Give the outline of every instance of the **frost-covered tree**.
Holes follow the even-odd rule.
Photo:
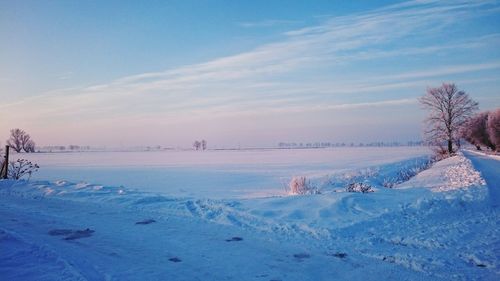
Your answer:
[[[491,142],[489,137],[487,128],[488,118],[488,112],[481,112],[472,117],[463,127],[462,131],[463,131],[462,135],[467,141],[476,146],[477,149],[480,150],[481,145],[492,148],[493,150],[493,146]]]
[[[422,106],[430,112],[426,120],[426,128],[424,133],[428,143],[432,145],[440,145],[443,143],[447,143],[447,150],[449,154],[453,153],[453,145],[459,137],[459,132],[460,128],[472,115],[478,108],[478,103],[474,101],[463,91],[458,90],[455,84],[451,84],[443,83],[440,87],[427,89],[426,94],[419,99]]]
[[[497,109],[493,111],[491,111],[488,117],[487,128],[489,137],[491,142],[495,147],[496,150],[498,151],[500,147],[500,108]]]
[[[26,148],[26,144],[31,140],[30,135],[28,134],[24,131],[20,129],[16,128],[11,130],[11,134],[9,139],[7,140],[7,144],[18,153],[22,151],[22,150]]]
[[[201,143],[202,150],[206,150],[207,148],[207,141],[206,140],[202,140]]]

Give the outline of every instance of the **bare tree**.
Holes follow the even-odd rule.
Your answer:
[[[206,150],[207,148],[207,141],[203,139],[201,142],[201,144],[202,150]]]
[[[31,153],[35,152],[36,145],[34,141],[30,139],[31,140],[28,140],[24,146],[24,148],[22,148],[26,151],[24,152]]]
[[[429,114],[426,120],[427,127],[425,131],[426,138],[429,144],[434,145],[439,145],[446,141],[447,144],[447,150],[449,154],[453,153],[453,144],[459,137],[459,129],[470,117],[478,108],[478,103],[469,98],[468,94],[463,91],[459,91],[455,84],[451,84],[443,83],[439,88],[428,88],[426,94],[419,99],[424,109],[429,110]]]
[[[488,133],[491,143],[495,146],[495,150],[499,151],[498,150],[500,147],[500,108],[499,108],[491,112],[490,113],[488,118],[487,127]]]
[[[7,140],[7,144],[14,149],[18,153],[25,149],[26,144],[30,141],[30,135],[28,134],[24,131],[20,129],[16,128],[11,130],[11,134],[9,139]]]
[[[193,147],[197,150],[199,150],[201,146],[201,142],[196,140],[193,144]]]

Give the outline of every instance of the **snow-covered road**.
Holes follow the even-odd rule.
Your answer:
[[[480,171],[487,184],[489,192],[490,201],[492,205],[497,209],[500,205],[500,156],[485,155],[485,154],[473,151],[463,151],[464,155],[471,160],[472,163],[475,168]]]

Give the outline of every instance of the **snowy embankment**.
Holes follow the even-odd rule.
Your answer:
[[[480,173],[475,170],[470,160],[465,157],[461,153],[458,155],[441,161],[435,164],[433,169],[425,170],[413,178],[398,187],[422,187],[429,188],[434,191],[447,191],[456,189],[465,188],[476,185],[484,185],[486,184]]]
[[[324,181],[323,195],[293,196],[238,200],[222,200],[179,198],[112,187],[81,183],[57,182],[27,182],[0,181],[0,246],[0,280],[263,280],[497,280],[500,276],[500,219],[497,207],[488,203],[492,193],[487,190],[497,185],[499,161],[487,164],[488,169],[481,170],[488,186],[476,170],[485,160],[466,152],[472,163],[461,155],[441,161],[409,181],[391,189],[381,186],[387,177],[394,174],[394,169],[385,166],[330,176],[328,181]],[[338,184],[353,178],[372,184],[377,192],[363,194],[345,192]]]

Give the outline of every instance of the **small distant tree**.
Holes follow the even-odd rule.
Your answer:
[[[69,149],[72,150],[79,150],[80,148],[80,146],[76,145],[69,145]]]
[[[500,108],[490,112],[488,119],[487,126],[488,133],[491,143],[495,146],[495,150],[498,151],[500,147]]]
[[[196,149],[194,150],[199,150],[201,146],[201,142],[196,140],[193,144],[193,147]]]
[[[207,141],[206,140],[202,140],[201,143],[202,150],[206,150],[207,148]]]
[[[453,153],[453,145],[459,137],[459,131],[461,127],[472,115],[478,108],[478,103],[469,98],[468,94],[463,91],[458,90],[455,84],[451,84],[443,83],[440,87],[427,89],[426,94],[419,99],[422,106],[430,112],[426,120],[426,126],[425,135],[428,144],[440,146],[444,141],[447,145],[447,150],[448,154]]]
[[[9,132],[11,132],[10,138],[7,140],[7,144],[15,151],[19,153],[20,152],[24,149],[26,152],[26,147],[27,143],[31,141],[30,135],[28,134],[24,131],[20,129],[16,128],[17,129],[13,129]]]

